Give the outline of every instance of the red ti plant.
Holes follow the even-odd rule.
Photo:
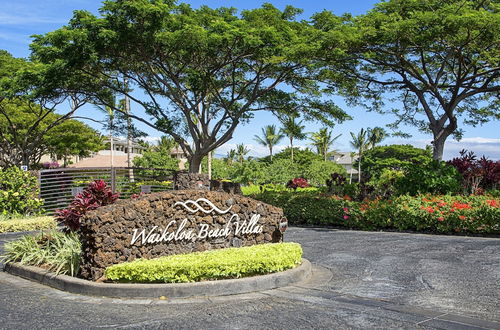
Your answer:
[[[294,178],[294,179],[289,181],[286,186],[288,188],[294,189],[295,190],[298,188],[304,188],[309,187],[309,185],[307,179],[303,178]]]
[[[111,188],[102,180],[97,180],[92,182],[86,187],[82,193],[76,195],[75,198],[66,209],[56,210],[56,216],[55,218],[57,222],[64,226],[64,230],[68,232],[71,231],[77,231],[80,227],[80,218],[88,212],[102,206],[108,205],[113,203],[118,199],[119,195],[112,192]]]
[[[500,182],[500,161],[492,161],[483,156],[478,160],[476,156],[473,152],[467,152],[467,150],[462,150],[460,153],[460,157],[455,158],[448,162],[450,165],[454,166],[463,177],[463,186],[465,191],[470,193],[477,194],[487,189],[495,188]]]

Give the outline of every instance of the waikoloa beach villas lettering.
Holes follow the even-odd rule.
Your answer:
[[[218,228],[214,228],[208,224],[200,223],[197,229],[188,228],[188,217],[180,221],[173,220],[168,223],[166,227],[162,228],[155,226],[149,229],[134,229],[131,241],[131,246],[137,242],[143,245],[177,241],[193,241],[211,238],[228,238],[233,232],[235,236],[258,234],[263,233],[263,226],[259,224],[260,214],[254,214],[248,219],[241,219],[238,214],[228,214],[233,206],[223,210],[214,205],[210,200],[204,198],[200,198],[195,201],[191,200],[183,202],[176,202],[173,207],[182,206],[190,213],[201,212],[205,214],[209,214],[214,213],[214,216],[226,216],[228,219],[223,227]],[[209,205],[208,209],[203,206],[204,204]],[[172,230],[176,225],[176,229]]]

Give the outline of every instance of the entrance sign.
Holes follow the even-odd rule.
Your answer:
[[[211,192],[195,190],[185,190],[149,194],[136,199],[119,201],[114,204],[102,207],[87,213],[82,220],[80,232],[82,241],[82,251],[81,274],[84,278],[96,280],[102,276],[107,266],[140,258],[150,259],[162,256],[236,246],[241,246],[282,241],[283,233],[287,225],[282,209],[242,196],[219,192]]]

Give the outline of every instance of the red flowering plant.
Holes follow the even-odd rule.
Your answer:
[[[102,180],[97,180],[92,182],[86,187],[82,193],[76,195],[74,199],[66,209],[56,210],[56,214],[55,218],[57,222],[64,226],[64,231],[70,232],[71,231],[77,231],[80,227],[80,218],[88,212],[102,206],[108,205],[114,203],[119,198],[119,194],[113,193],[110,187]]]
[[[397,220],[395,224],[399,230],[426,230],[443,233],[456,232],[491,233],[500,233],[500,204],[498,200],[487,196],[454,196],[446,195],[438,196],[423,195],[414,197],[402,196],[394,200],[395,207],[392,217]]]
[[[309,185],[307,179],[303,178],[295,178],[291,180],[286,184],[286,187],[292,189],[296,190],[298,188],[305,188],[309,187]]]

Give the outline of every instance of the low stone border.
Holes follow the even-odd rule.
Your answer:
[[[6,264],[4,270],[8,273],[41,283],[60,290],[78,294],[103,297],[126,298],[158,298],[162,296],[169,298],[180,298],[210,296],[219,296],[239,294],[273,289],[290,285],[307,279],[311,274],[311,264],[307,259],[303,259],[300,266],[281,272],[258,276],[234,279],[188,283],[145,284],[141,283],[134,284],[124,283],[97,283],[65,275],[56,275],[39,267],[27,266],[16,263]]]

